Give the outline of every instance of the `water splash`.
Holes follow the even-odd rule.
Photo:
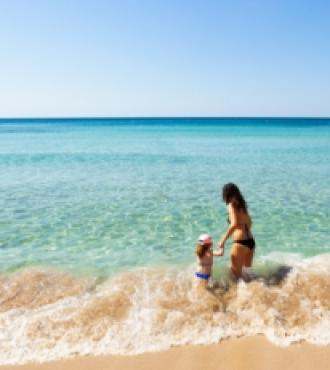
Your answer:
[[[1,347],[0,362],[5,365],[32,361],[47,361],[77,355],[96,354],[133,354],[166,349],[175,345],[216,343],[225,338],[237,336],[263,334],[279,346],[302,340],[320,344],[330,344],[330,254],[298,261],[277,281],[271,280],[272,272],[248,283],[241,281],[237,284],[215,284],[214,288],[207,290],[198,288],[195,284],[192,266],[182,269],[174,268],[140,269],[123,273],[101,283],[91,280],[72,277],[64,273],[45,269],[30,269],[0,277],[0,337]]]

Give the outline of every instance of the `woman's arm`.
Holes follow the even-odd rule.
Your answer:
[[[218,246],[222,251],[222,256],[223,254],[225,243],[227,240],[231,235],[236,228],[237,228],[238,224],[236,211],[232,205],[230,203],[228,206],[228,210],[229,214],[230,224],[227,230],[220,241],[219,240]]]

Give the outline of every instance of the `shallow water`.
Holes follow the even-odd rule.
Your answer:
[[[280,282],[264,278],[247,284],[242,281],[232,285],[224,285],[221,278],[211,290],[199,289],[192,278],[193,266],[185,269],[169,268],[141,268],[119,274],[102,282],[91,279],[77,279],[69,275],[46,269],[30,269],[1,277],[0,325],[1,363],[21,363],[31,361],[44,361],[79,355],[114,354],[133,354],[166,349],[175,345],[216,343],[225,338],[263,334],[275,344],[283,346],[302,340],[321,345],[330,344],[330,255],[324,256],[293,263],[289,274]]]
[[[231,335],[247,335],[262,332],[277,343],[289,343],[300,338],[321,343],[329,343],[329,303],[324,289],[328,289],[330,244],[328,240],[330,220],[330,190],[328,186],[330,155],[330,120],[235,119],[213,120],[172,119],[166,120],[0,120],[0,319],[2,351],[0,361],[10,363],[67,356],[74,353],[136,353],[185,343],[214,342]],[[192,284],[194,242],[201,232],[210,232],[217,240],[226,227],[226,210],[219,197],[220,187],[227,181],[237,182],[246,198],[254,223],[253,231],[257,242],[255,270],[268,276],[280,264],[295,266],[286,279],[273,287],[257,280],[247,286],[243,283],[202,300],[201,306],[195,301]],[[224,278],[229,260],[229,243],[224,258],[216,260],[215,278],[220,281]],[[14,352],[15,346],[21,348],[21,352]]]

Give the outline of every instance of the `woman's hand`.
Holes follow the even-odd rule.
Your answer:
[[[225,242],[224,242],[221,240],[218,244],[219,252],[219,256],[223,256],[224,254],[224,250]]]

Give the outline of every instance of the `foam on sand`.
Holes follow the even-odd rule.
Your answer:
[[[140,269],[120,274],[102,283],[73,277],[61,272],[45,269],[29,269],[9,275],[0,276],[0,363],[8,364],[45,361],[87,354],[133,354],[166,349],[172,346],[188,344],[207,344],[216,343],[225,338],[263,334],[277,345],[285,346],[300,340],[323,345],[330,343],[330,255],[324,255],[296,262],[282,282],[268,285],[267,280],[259,279],[246,283],[241,281],[237,284],[206,290],[196,289],[191,266],[183,270],[175,268]]]

